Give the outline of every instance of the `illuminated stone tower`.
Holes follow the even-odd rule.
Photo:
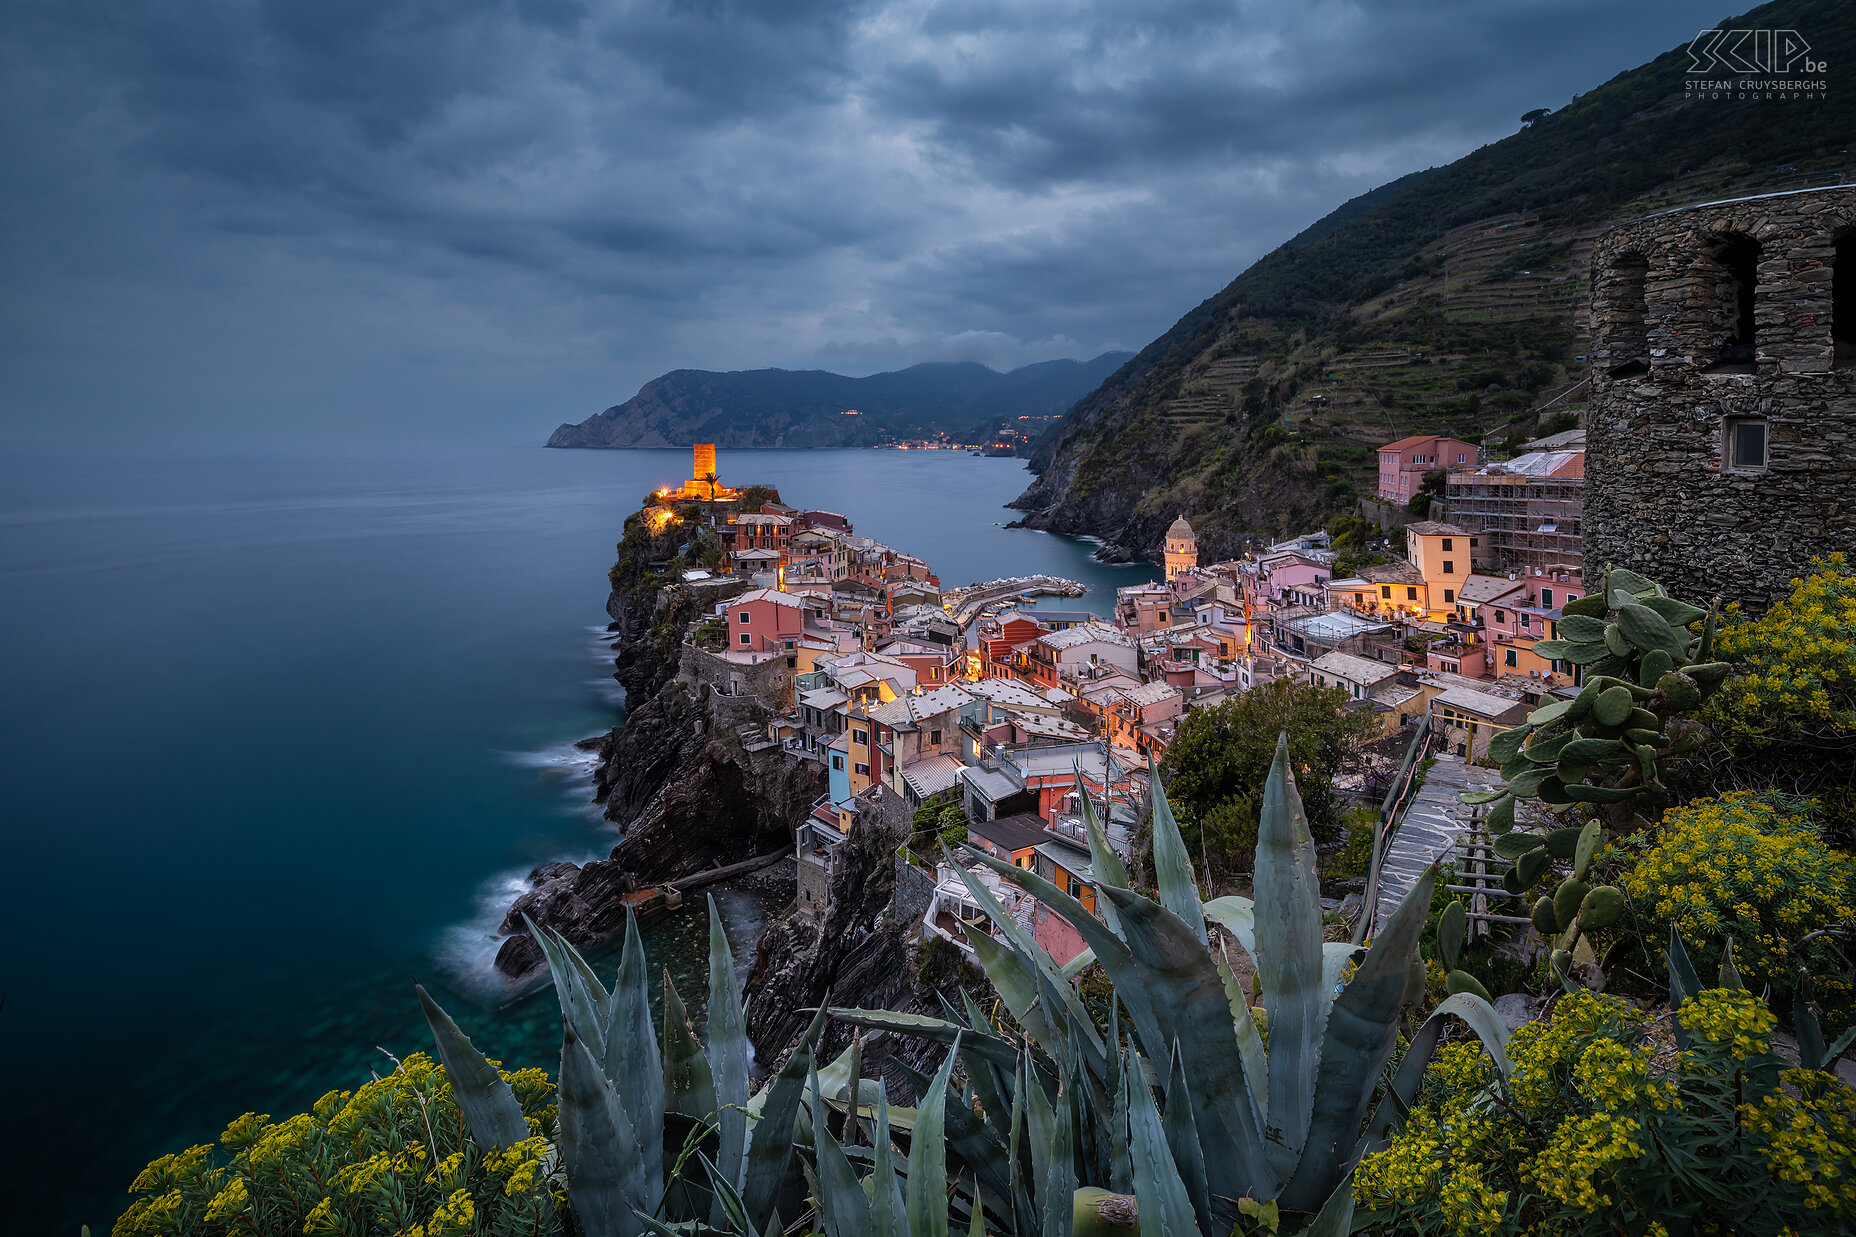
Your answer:
[[[693,463],[691,488],[703,491],[706,496],[713,497],[712,486],[717,475],[716,460],[716,449],[714,444],[696,444],[693,449]]]
[[[1195,570],[1198,565],[1198,555],[1195,534],[1183,514],[1169,527],[1164,544],[1164,574],[1168,582],[1175,580],[1181,573]]]

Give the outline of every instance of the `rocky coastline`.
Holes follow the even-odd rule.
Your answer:
[[[792,847],[793,828],[824,788],[823,770],[773,749],[749,751],[740,730],[765,723],[770,711],[750,698],[722,696],[679,672],[684,635],[708,602],[729,595],[725,587],[706,597],[684,584],[667,582],[649,568],[675,554],[634,517],[628,524],[607,602],[616,678],[626,691],[626,722],[580,744],[596,753],[595,800],[623,835],[608,857],[581,865],[550,862],[530,872],[531,887],[507,911],[495,967],[506,980],[520,983],[543,966],[541,950],[525,930],[524,915],[583,948],[597,947],[624,929],[627,894]]]

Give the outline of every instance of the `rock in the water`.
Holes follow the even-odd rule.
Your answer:
[[[498,973],[511,978],[522,978],[541,967],[545,960],[540,946],[525,932],[506,939],[498,950],[494,964]]]

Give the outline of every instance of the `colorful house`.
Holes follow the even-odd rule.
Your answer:
[[[1477,465],[1479,448],[1474,444],[1436,435],[1410,437],[1379,447],[1379,498],[1391,503],[1406,505],[1421,488],[1424,474],[1434,469],[1467,470]]]
[[[794,651],[805,626],[807,605],[799,596],[765,588],[750,590],[728,603],[726,609],[730,648],[751,652]]]
[[[1424,580],[1424,617],[1433,621],[1444,621],[1455,616],[1457,593],[1473,573],[1472,555],[1478,546],[1479,536],[1454,525],[1432,521],[1423,521],[1406,526],[1407,558]]]

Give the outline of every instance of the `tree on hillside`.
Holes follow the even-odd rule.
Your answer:
[[[1377,730],[1373,714],[1344,710],[1350,698],[1344,690],[1279,679],[1209,708],[1195,709],[1184,718],[1161,766],[1169,799],[1176,807],[1191,854],[1219,871],[1248,871],[1255,844],[1259,801],[1280,732],[1287,730],[1296,782],[1313,832],[1319,838],[1338,836],[1341,821],[1332,786],[1338,767]]]

